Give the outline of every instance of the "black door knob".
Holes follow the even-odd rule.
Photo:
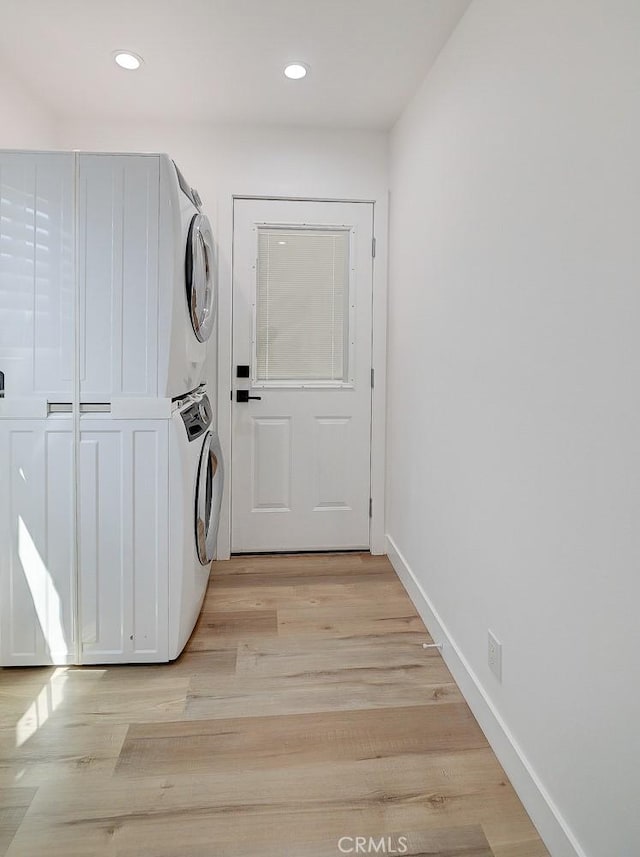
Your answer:
[[[262,396],[250,396],[248,390],[236,390],[236,401],[239,403],[247,403],[251,399],[257,400],[261,400]]]

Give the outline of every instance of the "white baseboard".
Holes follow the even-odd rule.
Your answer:
[[[554,857],[587,857],[557,807],[552,800],[508,728],[486,693],[481,683],[445,626],[433,604],[423,589],[391,536],[387,535],[387,552],[389,559],[435,642],[443,644],[442,655],[447,665],[474,715],[550,853]]]

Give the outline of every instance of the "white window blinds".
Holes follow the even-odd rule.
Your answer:
[[[346,379],[347,367],[349,276],[349,230],[335,229],[260,227],[258,232],[256,324],[257,381],[342,381]]]

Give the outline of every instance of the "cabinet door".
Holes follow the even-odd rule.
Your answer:
[[[74,155],[65,153],[0,152],[0,368],[5,376],[6,397],[35,397],[64,402],[71,401],[73,358],[73,308],[74,304],[73,199]]]
[[[78,523],[81,656],[82,663],[150,662],[167,660],[168,580],[168,421],[121,421],[86,415],[81,418],[79,461],[79,516]]]
[[[42,420],[0,420],[0,597],[0,664],[17,666],[73,663],[75,659],[75,644],[73,636],[73,560],[74,528],[73,521],[72,420],[65,416],[53,416]]]
[[[79,178],[80,188],[78,212],[80,260],[79,274],[81,331],[80,336],[80,391],[83,402],[106,402],[121,396],[157,396],[158,336],[158,318],[159,308],[158,277],[159,157],[139,155],[98,155],[84,154],[80,156]]]

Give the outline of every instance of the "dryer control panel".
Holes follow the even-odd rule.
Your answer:
[[[195,440],[203,434],[210,426],[212,419],[212,408],[208,397],[205,393],[203,396],[199,397],[181,411],[181,416],[183,420],[189,441]]]
[[[190,187],[174,160],[173,162],[177,176],[180,188],[198,210],[200,210],[202,206],[202,201],[196,189]]]

